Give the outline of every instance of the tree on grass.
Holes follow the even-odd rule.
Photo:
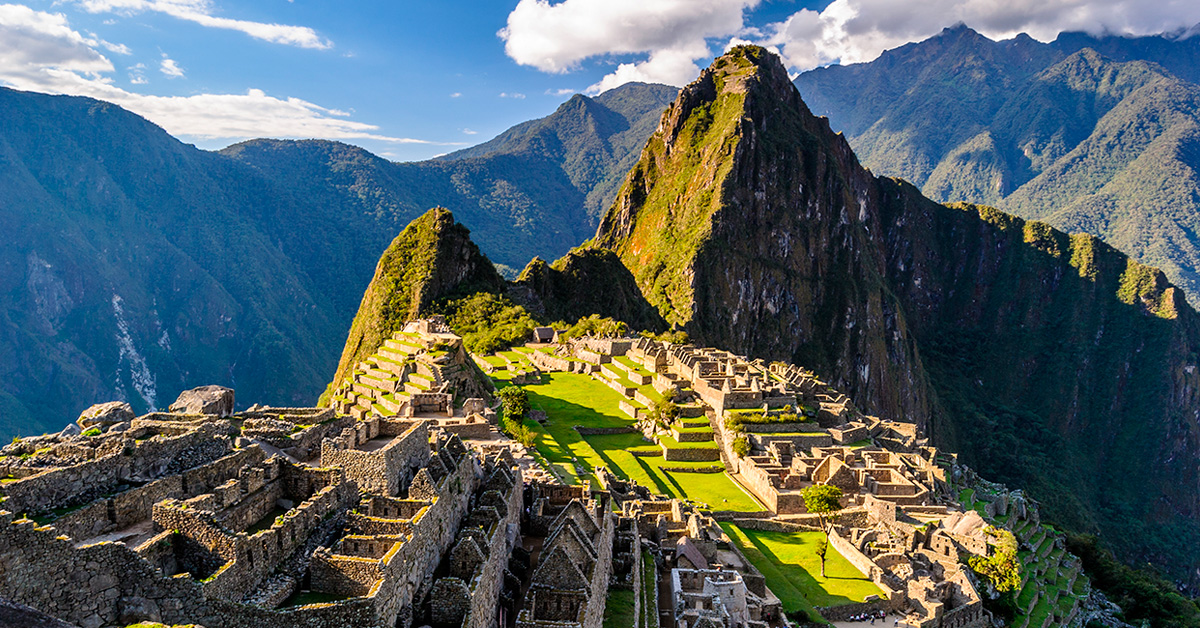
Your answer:
[[[497,395],[502,407],[504,418],[515,421],[519,423],[523,419],[530,409],[530,405],[527,392],[523,388],[514,385],[510,385],[500,390]]]
[[[1017,552],[1018,544],[1012,532],[1005,529],[988,526],[986,532],[992,540],[987,544],[992,551],[987,556],[969,556],[968,563],[973,570],[988,581],[1000,594],[1016,591],[1020,587],[1021,577],[1021,567]]]
[[[818,555],[821,560],[821,576],[825,578],[825,560],[828,541],[829,528],[826,522],[826,516],[842,509],[840,499],[843,494],[841,489],[835,486],[824,484],[808,486],[802,490],[802,497],[808,512],[818,515],[822,530],[825,535],[818,547]]]
[[[535,434],[522,421],[531,408],[527,392],[519,386],[511,385],[502,389],[496,394],[501,403],[503,414],[500,424],[501,430],[515,440],[527,447],[532,446],[535,440]]]
[[[816,553],[820,559],[821,563],[821,573],[822,577],[825,577],[825,564],[827,553],[829,543],[827,537],[823,537],[818,542],[816,548]]]
[[[676,404],[671,400],[664,397],[656,401],[651,405],[650,412],[650,418],[661,428],[665,428],[676,420],[680,414],[680,410]]]

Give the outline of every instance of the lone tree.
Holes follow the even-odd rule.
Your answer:
[[[530,405],[527,392],[522,388],[518,386],[508,386],[498,391],[497,396],[501,403],[503,411],[504,418],[513,421],[520,422],[530,409]]]
[[[818,545],[817,553],[821,561],[821,576],[826,578],[825,567],[825,561],[828,543],[829,528],[826,522],[826,515],[834,513],[841,510],[840,498],[843,494],[841,489],[835,486],[825,484],[808,486],[802,490],[802,497],[808,512],[818,515],[822,530],[825,536]]]
[[[521,422],[530,408],[527,391],[517,386],[509,386],[497,392],[497,397],[501,402],[503,413],[500,425],[503,432],[527,447],[532,446],[535,441],[535,434]]]

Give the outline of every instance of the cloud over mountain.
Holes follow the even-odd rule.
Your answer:
[[[619,62],[616,68],[587,90],[594,94],[634,80],[683,86],[699,74],[698,61],[710,57],[716,48],[737,43],[758,43],[781,53],[790,71],[797,72],[832,63],[852,63],[872,60],[883,51],[935,35],[944,28],[962,21],[990,38],[1003,39],[1024,32],[1039,40],[1050,40],[1063,31],[1111,32],[1141,35],[1184,30],[1200,21],[1200,4],[1187,0],[1168,0],[1152,3],[1135,0],[931,0],[919,3],[890,0],[836,0],[821,10],[802,9],[780,21],[755,24],[754,15],[760,0],[722,0],[645,2],[640,0],[567,0],[554,4],[546,0],[522,0],[508,16],[507,26],[497,34],[505,43],[505,52],[517,63],[555,74],[573,71],[586,61]]]

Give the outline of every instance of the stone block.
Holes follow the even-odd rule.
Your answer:
[[[188,414],[206,414],[227,417],[233,413],[235,397],[233,389],[215,385],[209,385],[183,391],[175,402],[170,405],[169,411]]]
[[[135,416],[131,406],[127,402],[114,401],[94,405],[83,411],[76,422],[84,430],[94,426],[106,426],[128,421],[132,421]]]

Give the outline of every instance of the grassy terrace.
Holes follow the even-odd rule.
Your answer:
[[[634,617],[634,605],[635,595],[640,592],[625,589],[609,588],[603,621],[603,628],[628,628],[633,625]]]
[[[719,449],[714,441],[686,442],[680,442],[669,436],[659,436],[660,443],[670,449]]]
[[[488,355],[482,357],[486,362],[494,367],[505,367],[507,363],[503,358],[497,355]]]
[[[709,468],[717,462],[666,462],[657,447],[643,440],[640,433],[604,435],[583,437],[574,429],[575,425],[600,428],[633,426],[634,422],[619,410],[619,403],[626,399],[602,383],[582,374],[556,372],[545,375],[542,384],[525,386],[532,407],[546,412],[549,420],[545,426],[529,419],[525,424],[536,434],[535,446],[559,477],[571,482],[589,481],[595,487],[594,468],[604,466],[620,477],[633,480],[659,494],[689,499],[717,510],[758,511],[764,508],[742,489],[725,473],[697,473],[666,470],[662,468]],[[653,457],[634,456],[630,450],[659,453]],[[495,377],[499,387],[507,385],[502,377]]]
[[[863,601],[868,595],[882,595],[882,591],[862,573],[831,547],[827,554],[826,577],[820,577],[820,561],[815,552],[815,545],[822,536],[821,532],[772,532],[742,529],[731,523],[720,523],[722,528],[745,555],[765,577],[769,588],[780,598],[786,613],[807,612],[814,621],[820,619],[813,608]]]

